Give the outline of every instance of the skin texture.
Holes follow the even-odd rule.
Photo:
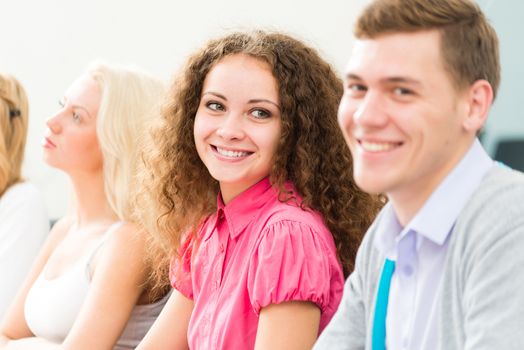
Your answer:
[[[196,114],[194,133],[196,148],[201,159],[212,176],[219,182],[222,195],[226,204],[234,197],[253,185],[269,174],[280,136],[281,124],[278,89],[276,81],[266,63],[244,55],[234,55],[224,59],[211,70],[205,80],[200,104]],[[237,152],[233,156],[218,152],[217,147],[222,151]]]
[[[458,90],[443,65],[440,49],[440,35],[437,30],[384,35],[371,39],[358,40],[346,70],[345,91],[339,107],[338,121],[354,158],[354,179],[360,187],[369,193],[385,193],[393,203],[402,224],[406,225],[436,187],[466,153],[477,133],[485,121],[492,98],[492,89],[487,81],[480,79],[467,88]]]
[[[86,169],[94,171],[101,169],[102,165],[102,155],[98,143],[96,133],[96,118],[101,100],[101,92],[97,83],[89,75],[84,75],[75,81],[67,91],[64,98],[60,101],[61,109],[53,116],[47,120],[46,124],[48,128],[43,141],[44,159],[49,165],[67,172],[74,172],[78,169],[85,171]]]
[[[28,326],[24,314],[24,307],[27,294],[36,279],[45,268],[44,277],[48,279],[57,278],[68,270],[84,256],[96,247],[107,230],[118,219],[106,201],[102,168],[102,158],[96,135],[96,119],[101,97],[100,88],[89,76],[81,76],[66,92],[61,109],[47,123],[46,138],[43,142],[45,160],[49,164],[66,172],[72,181],[76,202],[74,215],[62,219],[56,223],[16,298],[0,327],[0,349],[41,349],[112,349],[124,328],[136,303],[148,302],[145,290],[146,268],[144,261],[138,257],[145,255],[145,234],[132,223],[125,223],[112,233],[97,252],[92,260],[90,289],[71,330],[62,344],[56,344],[34,336]]]

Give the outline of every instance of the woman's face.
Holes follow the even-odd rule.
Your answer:
[[[274,162],[274,157],[281,134],[281,114],[278,85],[267,63],[246,55],[237,54],[223,58],[210,70],[204,82],[194,127],[194,137],[198,154],[213,178],[219,181],[223,199],[226,203],[268,175]]]
[[[69,173],[82,172],[96,172],[102,170],[102,155],[100,150],[96,132],[96,121],[101,99],[101,89],[95,80],[90,75],[83,75],[71,85],[60,102],[60,110],[46,122],[47,128],[42,144],[44,151],[44,160],[50,165]]]

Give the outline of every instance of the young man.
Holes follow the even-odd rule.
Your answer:
[[[467,0],[379,0],[372,3],[359,18],[355,32],[357,39],[346,73],[345,90],[339,109],[339,122],[354,157],[354,176],[359,186],[368,192],[386,194],[389,201],[367,233],[358,253],[355,270],[346,282],[344,296],[337,313],[319,339],[314,349],[522,349],[524,345],[524,185],[524,175],[493,162],[485,152],[476,137],[485,122],[499,83],[498,41],[494,31],[477,5]]]

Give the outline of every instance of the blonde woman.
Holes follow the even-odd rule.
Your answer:
[[[21,84],[12,76],[0,74],[0,280],[2,284],[0,290],[0,319],[3,315],[16,293],[29,269],[49,230],[49,223],[43,199],[40,193],[34,185],[22,179],[21,174],[28,123],[28,104],[25,91]]]
[[[0,349],[131,349],[135,347],[152,324],[167,299],[163,294],[153,293],[147,282],[149,271],[144,248],[145,235],[141,229],[133,223],[132,192],[138,151],[137,142],[143,129],[164,91],[163,83],[135,70],[98,64],[93,66],[72,84],[60,102],[60,110],[47,121],[47,131],[43,140],[44,158],[48,164],[65,172],[71,179],[75,196],[74,215],[61,219],[54,227],[23,287],[1,326]]]

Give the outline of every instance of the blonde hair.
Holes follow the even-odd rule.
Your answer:
[[[133,221],[133,206],[132,201],[135,177],[139,155],[138,149],[139,141],[149,119],[154,116],[159,105],[165,89],[164,84],[159,80],[135,68],[110,66],[103,63],[96,63],[89,66],[88,73],[100,86],[102,91],[102,96],[97,117],[97,135],[103,158],[104,183],[107,200],[111,208],[121,220]]]
[[[28,103],[26,94],[24,89],[17,79],[9,75],[0,74],[0,175],[0,196],[12,185],[21,181],[21,171],[24,155],[24,150],[27,136],[28,120]]]

